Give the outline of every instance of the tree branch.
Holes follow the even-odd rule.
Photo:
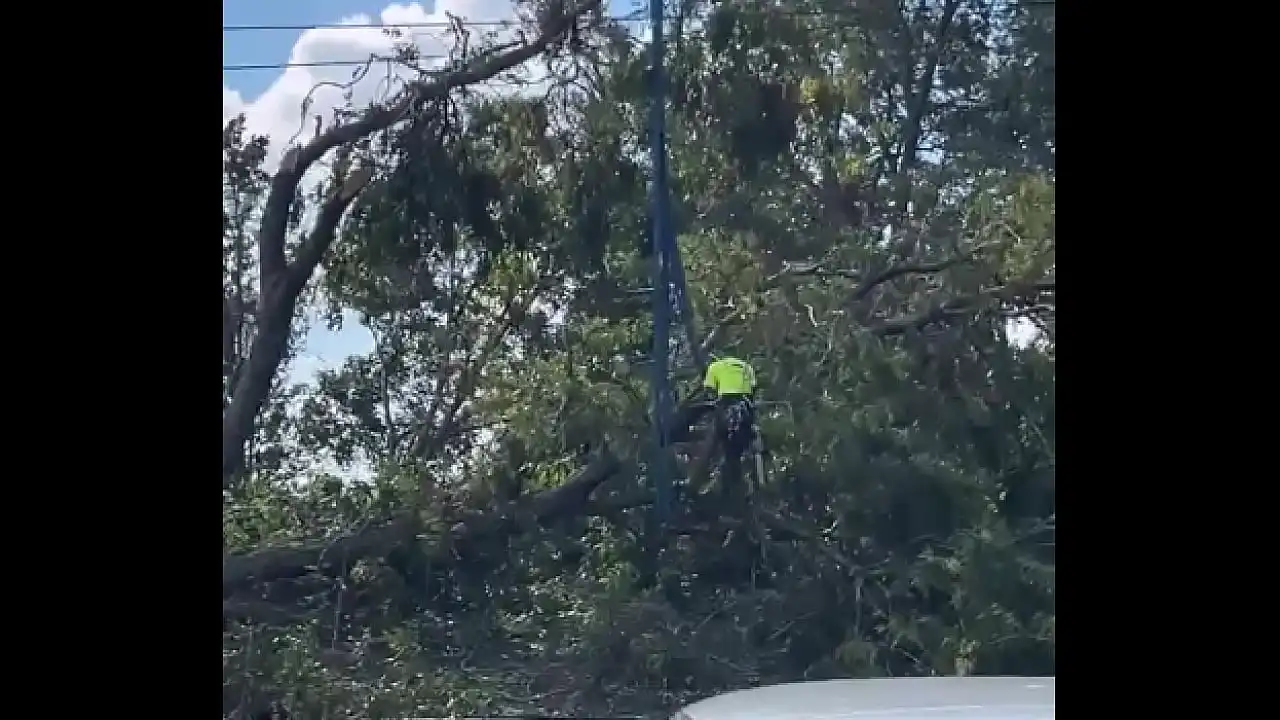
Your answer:
[[[854,270],[826,268],[819,263],[799,264],[788,264],[780,274],[795,276],[838,277],[858,281],[859,285],[852,296],[855,302],[864,299],[878,287],[897,278],[912,274],[929,274],[943,271],[959,264],[970,262],[975,258],[972,252],[963,255],[940,261],[892,265],[879,273],[867,274]]]
[[[276,180],[284,176],[293,183],[289,189],[289,197],[304,171],[331,150],[387,128],[404,117],[416,102],[438,98],[457,88],[484,81],[518,66],[544,52],[549,46],[567,33],[579,16],[593,10],[600,5],[601,0],[587,0],[571,12],[567,12],[547,23],[539,36],[529,43],[504,53],[486,55],[470,66],[432,79],[411,83],[394,103],[373,109],[358,119],[349,123],[332,127],[304,146],[292,148],[283,158]],[[272,194],[276,194],[276,182],[273,181]]]
[[[853,298],[854,303],[863,300],[878,287],[897,278],[912,274],[930,274],[940,272],[959,264],[972,261],[973,255],[964,255],[945,260],[929,263],[919,263],[895,265],[869,277],[861,283],[854,293]]]
[[[338,224],[349,206],[370,181],[373,175],[372,166],[366,165],[354,170],[321,208],[312,230],[297,251],[295,259],[289,268],[290,286],[304,287],[335,238]]]
[[[541,278],[523,299],[521,291],[515,290],[507,300],[502,310],[492,318],[499,324],[488,337],[477,355],[473,359],[469,351],[467,363],[460,371],[450,404],[441,416],[439,423],[435,423],[435,417],[443,402],[444,390],[443,374],[437,385],[431,407],[428,412],[426,424],[419,432],[410,452],[410,456],[426,458],[440,451],[446,441],[454,436],[458,413],[464,403],[473,398],[476,383],[495,353],[551,283],[551,278]]]
[[[934,78],[952,22],[961,0],[947,0],[935,32],[935,42],[926,57],[924,68],[918,80],[908,113],[903,144],[903,150],[899,160],[898,176],[902,186],[899,199],[900,213],[906,213],[911,194],[911,185],[907,175],[916,161],[920,138],[923,131],[922,123],[929,107]]]
[[[1053,277],[1038,281],[1012,284],[971,295],[957,297],[938,304],[926,311],[916,315],[886,320],[868,326],[867,330],[876,335],[883,337],[899,336],[913,330],[921,330],[932,324],[943,322],[953,317],[971,314],[985,304],[993,301],[1014,302],[1030,302],[1041,295],[1054,292],[1056,288],[1056,281]]]
[[[315,610],[292,608],[262,600],[234,599],[223,601],[223,617],[224,625],[229,622],[250,622],[279,627],[294,625],[319,614]]]
[[[548,21],[536,40],[508,52],[486,55],[459,70],[410,84],[395,102],[369,110],[355,121],[331,127],[307,144],[289,148],[272,180],[258,235],[260,271],[259,325],[246,366],[246,371],[234,389],[232,401],[223,412],[223,486],[228,487],[243,465],[245,441],[253,434],[254,419],[268,396],[273,378],[287,350],[293,314],[300,293],[331,243],[342,213],[367,182],[370,169],[357,170],[324,206],[316,225],[300,249],[292,266],[286,262],[285,247],[290,211],[298,187],[305,172],[330,151],[387,128],[406,116],[416,102],[442,97],[453,89],[483,81],[513,68],[543,52],[568,32],[580,15],[598,8],[601,0],[587,0],[572,11]]]
[[[259,324],[251,348],[246,372],[241,373],[233,389],[231,402],[223,410],[223,483],[225,488],[241,467],[244,459],[243,443],[252,433],[255,418],[268,394],[277,369],[286,352],[296,301],[316,267],[334,239],[338,223],[350,204],[372,177],[372,168],[364,167],[355,171],[322,206],[314,228],[301,247],[296,261],[279,275],[268,276],[264,270],[258,316]]]
[[[272,547],[225,556],[223,563],[223,600],[255,584],[300,577],[315,572],[334,577],[356,560],[384,555],[404,544],[426,539],[418,534],[423,528],[416,510],[403,510],[384,520],[333,540],[306,543],[291,547]],[[448,541],[439,543],[436,550],[443,550],[453,542],[480,537],[508,526],[521,510],[527,510],[537,523],[543,524],[585,512],[590,494],[618,471],[620,465],[615,455],[605,447],[598,456],[564,485],[527,496],[509,504],[474,515],[456,524],[447,533]],[[224,609],[241,615],[253,612],[253,606],[236,603],[224,605]],[[452,556],[446,551],[431,554],[444,562]]]

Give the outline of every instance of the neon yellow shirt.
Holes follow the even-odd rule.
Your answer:
[[[756,383],[755,374],[751,367],[739,359],[730,357],[724,357],[709,363],[704,382],[704,386],[715,391],[719,397],[727,394],[738,395],[749,395],[754,391]]]

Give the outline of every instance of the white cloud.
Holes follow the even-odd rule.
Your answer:
[[[245,113],[250,132],[270,136],[272,151],[269,163],[279,159],[288,140],[301,131],[300,138],[307,138],[314,132],[316,115],[321,116],[327,125],[331,120],[333,109],[347,105],[346,92],[350,92],[350,102],[359,107],[394,93],[409,75],[404,69],[395,70],[389,79],[386,64],[374,64],[368,75],[347,90],[339,86],[351,83],[353,74],[360,67],[352,65],[286,68],[260,96],[248,102],[234,89],[223,86],[223,121],[240,112]],[[449,15],[484,24],[475,28],[475,32],[502,31],[502,27],[489,23],[516,20],[512,0],[438,0],[430,13],[419,3],[387,5],[376,20],[366,15],[358,15],[337,20],[339,24],[360,25],[377,22],[388,28],[399,27],[403,39],[395,40],[378,27],[322,28],[303,31],[294,45],[288,60],[291,65],[345,61],[362,62],[373,56],[389,55],[398,43],[413,42],[426,57],[445,55],[453,41],[446,27],[411,27],[420,24],[449,22]],[[309,93],[311,100],[304,117],[301,106]]]
[[[237,91],[224,87],[223,90],[223,124],[244,110],[245,104],[241,94]]]

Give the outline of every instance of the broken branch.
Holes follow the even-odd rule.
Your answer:
[[[223,599],[256,584],[300,577],[315,572],[330,576],[338,575],[355,560],[384,555],[398,547],[421,538],[422,523],[416,510],[406,509],[353,533],[331,540],[310,542],[291,547],[271,547],[225,556],[223,563]],[[598,456],[565,484],[474,515],[456,524],[447,533],[451,541],[472,539],[504,528],[525,508],[540,525],[586,511],[588,498],[600,485],[615,474],[620,466],[616,457],[605,447]],[[251,608],[238,604],[223,607],[241,613],[251,612]],[[442,551],[438,560],[445,560],[452,555]]]

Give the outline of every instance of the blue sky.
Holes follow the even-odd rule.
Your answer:
[[[396,10],[396,17],[411,17],[414,5],[431,14],[437,1],[403,2],[395,9],[390,2],[370,0],[223,0],[223,26],[295,26],[330,25],[363,13],[375,21],[387,10]],[[283,127],[295,127],[300,95],[283,80],[283,69],[223,70],[224,118],[228,116],[228,91],[238,94],[231,113],[244,109],[249,116],[251,131],[265,132],[277,141]],[[338,366],[346,357],[371,351],[373,343],[370,333],[352,316],[340,332],[327,331],[322,322],[315,322],[305,346],[291,373],[295,381],[309,380],[317,369]],[[289,62],[303,36],[303,30],[267,30],[223,32],[223,65],[282,65]],[[360,30],[348,30],[317,39],[314,32],[302,56],[322,60],[367,58],[368,33],[361,45]],[[510,0],[440,0],[443,9],[473,20],[494,20],[510,17]],[[636,5],[635,0],[609,0],[614,16],[631,12]],[[348,47],[343,47],[346,38],[352,38]],[[346,74],[346,68],[335,71]]]
[[[362,13],[375,17],[389,3],[372,0],[301,0],[266,2],[259,0],[223,0],[223,26],[299,25],[332,24],[343,18]],[[294,30],[264,30],[248,32],[223,32],[223,65],[284,64],[301,32]],[[222,73],[224,84],[239,91],[246,99],[259,96],[280,73],[279,69],[265,70],[247,70]],[[427,2],[423,5],[430,9],[434,2]]]

